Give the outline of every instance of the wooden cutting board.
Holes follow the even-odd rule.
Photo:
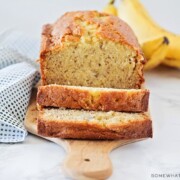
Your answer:
[[[112,165],[111,161],[109,157],[109,154],[112,150],[116,148],[127,144],[136,142],[145,139],[129,140],[120,140],[108,141],[80,140],[71,140],[56,138],[50,138],[42,137],[59,145],[63,147],[67,152],[67,154],[63,164],[63,169],[67,176],[73,179],[81,180],[82,179],[87,180],[91,180],[95,179],[98,180],[103,179],[107,179],[112,173]],[[25,126],[29,132],[38,136],[37,131],[37,118],[36,95],[37,91],[35,88],[32,92],[32,93],[29,105],[27,110],[26,117],[24,122]]]

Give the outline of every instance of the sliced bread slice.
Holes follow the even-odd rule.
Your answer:
[[[45,86],[41,86],[38,88],[37,101],[38,104],[43,107],[61,107],[75,109],[95,110],[104,111],[114,111],[135,112],[140,112],[147,111],[148,107],[149,95],[149,91],[145,89],[124,89],[102,88],[85,87],[79,86],[72,86],[52,85]]]
[[[110,111],[108,112],[96,111],[74,110],[70,110],[59,108],[45,108],[39,111],[38,120],[38,134],[43,136],[52,137],[64,138],[81,139],[131,139],[152,137],[152,122],[148,113],[127,113]]]

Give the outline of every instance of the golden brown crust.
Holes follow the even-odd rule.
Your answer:
[[[116,124],[107,126],[106,128],[99,125],[85,122],[71,121],[73,122],[62,121],[56,122],[58,121],[48,120],[49,121],[43,120],[41,116],[39,116],[38,121],[38,134],[42,136],[53,137],[62,138],[83,139],[106,139],[110,140],[115,139],[134,139],[152,137],[152,121],[148,118],[141,121],[135,120],[137,121],[132,121],[128,123],[120,124]]]
[[[43,27],[41,52],[47,51],[54,47],[58,45],[61,46],[63,42],[64,42],[66,38],[70,41],[78,41],[79,39],[82,35],[84,30],[76,21],[82,21],[87,23],[88,24],[93,24],[97,26],[97,35],[98,35],[109,40],[111,40],[115,42],[120,42],[125,44],[140,52],[141,52],[141,49],[138,43],[137,39],[132,30],[126,23],[117,17],[108,14],[95,11],[78,11],[74,12],[70,12],[66,13],[61,17],[53,24],[48,24],[44,26]],[[106,19],[102,20],[102,17],[104,18]]]
[[[63,48],[63,42],[68,41],[79,41],[80,37],[82,36],[84,31],[85,31],[81,25],[77,23],[78,21],[85,22],[88,24],[92,24],[96,26],[97,30],[96,35],[102,38],[127,45],[128,46],[137,52],[137,60],[142,64],[142,68],[139,68],[139,79],[140,79],[137,83],[137,88],[141,88],[141,84],[144,80],[142,71],[144,60],[143,54],[139,45],[137,39],[132,30],[126,23],[115,16],[110,15],[105,13],[101,13],[96,11],[79,11],[75,12],[70,12],[65,14],[60,18],[53,24],[48,24],[43,27],[40,55],[41,75],[43,84],[46,85],[46,78],[44,74],[45,61],[45,57],[47,53],[54,49],[59,48]]]
[[[40,106],[45,107],[62,107],[74,109],[98,110],[103,111],[110,111],[110,110],[114,111],[135,112],[139,112],[146,111],[148,110],[149,92],[149,91],[145,89],[128,91],[123,89],[116,91],[110,90],[106,91],[102,89],[101,91],[96,91],[96,93],[92,92],[92,90],[86,89],[84,89],[80,87],[73,88],[70,86],[52,85],[46,86],[40,86],[38,89],[37,98],[37,102]]]

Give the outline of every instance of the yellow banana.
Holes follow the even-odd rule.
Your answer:
[[[139,40],[141,45],[142,44],[146,43],[151,39],[155,39],[159,37],[160,36],[165,36],[169,39],[170,43],[168,47],[168,49],[166,57],[167,58],[166,62],[171,60],[173,59],[173,63],[175,61],[180,61],[180,35],[176,35],[172,33],[167,31],[154,22],[140,2],[139,0],[123,0],[121,3],[119,10],[119,17],[123,19],[125,21],[131,26]]]
[[[180,60],[172,59],[165,59],[163,62],[164,65],[177,68],[180,68]]]
[[[157,47],[158,48],[154,50],[154,53],[153,51],[150,57],[145,65],[145,70],[148,70],[156,67],[163,62],[167,54],[168,50],[169,42],[165,40],[166,41],[161,42],[163,43],[161,44]]]
[[[117,9],[114,5],[115,0],[110,0],[107,6],[105,6],[103,12],[105,12],[109,14],[111,14],[117,16],[118,12],[117,14]]]
[[[169,42],[168,38],[164,36],[161,36],[155,39],[150,40],[145,42],[141,45],[142,47],[142,49],[146,58],[146,59],[150,59],[152,55],[154,52],[155,51],[162,45],[164,44],[167,45],[169,44]]]

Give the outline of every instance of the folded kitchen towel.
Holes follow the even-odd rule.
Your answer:
[[[21,33],[10,30],[0,34],[0,142],[9,143],[19,142],[24,141],[25,137],[26,137],[27,133],[26,129],[24,127],[23,122],[28,104],[31,93],[32,87],[36,84],[39,79],[38,64],[37,66],[36,60],[38,56],[39,46],[39,41],[31,38]]]

